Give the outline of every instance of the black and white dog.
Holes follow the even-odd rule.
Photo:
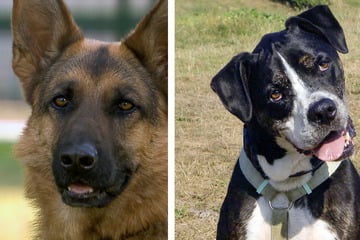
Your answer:
[[[276,239],[309,240],[360,240],[360,178],[349,158],[354,150],[353,139],[355,132],[344,98],[345,84],[343,69],[337,52],[344,53],[348,52],[343,30],[327,6],[318,6],[286,20],[286,30],[265,35],[252,53],[241,53],[233,58],[212,80],[211,87],[216,92],[227,109],[244,122],[244,148],[234,170],[225,200],[222,206],[218,226],[217,239],[238,239],[255,240]]]

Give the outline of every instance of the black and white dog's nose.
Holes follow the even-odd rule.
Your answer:
[[[317,123],[317,124],[328,125],[335,119],[337,113],[337,109],[336,105],[333,100],[332,100],[328,98],[324,98],[320,100],[311,104],[308,111],[308,117],[309,121]]]

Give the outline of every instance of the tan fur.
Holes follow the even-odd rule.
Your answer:
[[[32,113],[16,150],[17,156],[25,166],[26,176],[26,194],[38,210],[39,216],[36,223],[35,239],[68,240],[91,239],[167,239],[167,0],[161,0],[128,37],[117,43],[106,43],[85,39],[62,1],[50,0],[14,0],[12,26],[13,32],[13,69],[21,81],[26,99],[32,108]],[[74,79],[78,82],[81,96],[85,99],[80,107],[85,110],[78,110],[76,120],[84,119],[84,123],[92,127],[88,129],[99,128],[104,137],[103,142],[113,138],[114,146],[120,146],[132,155],[133,164],[137,169],[123,192],[105,208],[88,208],[70,207],[63,202],[55,184],[52,167],[53,151],[62,130],[59,122],[52,110],[44,109],[43,96],[47,89],[51,89],[64,79]],[[144,99],[157,101],[156,107],[152,110],[155,114],[153,122],[142,116],[122,125],[113,123],[102,110],[99,102],[111,95],[110,90],[123,84],[133,86]],[[90,67],[77,60],[102,48],[123,67],[97,73]],[[157,92],[155,96],[147,96],[149,82],[153,92]]]

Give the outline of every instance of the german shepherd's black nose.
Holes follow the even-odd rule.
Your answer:
[[[65,170],[74,171],[90,170],[94,168],[98,160],[98,153],[96,149],[92,144],[86,143],[84,144],[76,145],[72,145],[64,149],[60,154],[60,161],[61,165]]]
[[[336,105],[333,100],[332,100],[328,98],[324,98],[312,104],[311,104],[309,108],[308,115],[308,119],[313,122],[324,125],[329,125],[335,118],[337,113],[337,109]]]

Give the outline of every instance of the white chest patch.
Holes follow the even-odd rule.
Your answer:
[[[289,210],[289,221],[288,225],[289,227],[288,231],[289,233],[288,240],[334,240],[339,239],[334,231],[332,231],[330,226],[325,222],[323,220],[315,219],[307,208],[296,208],[294,207]],[[251,217],[248,222],[247,227],[246,240],[271,240],[271,219],[272,211],[267,201],[262,197],[257,200],[255,207]]]

